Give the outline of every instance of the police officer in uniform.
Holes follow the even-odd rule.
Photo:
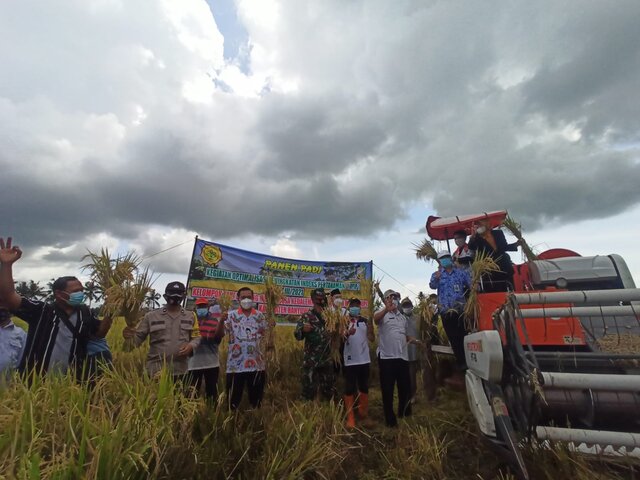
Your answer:
[[[146,368],[150,376],[157,376],[165,364],[174,377],[174,381],[184,381],[188,368],[188,360],[200,343],[198,328],[194,312],[183,309],[182,304],[186,296],[186,286],[180,282],[171,282],[166,287],[164,297],[167,302],[165,306],[147,313],[136,329],[127,326],[123,331],[124,338],[133,338],[135,347],[140,346],[148,336],[150,347],[148,354]]]

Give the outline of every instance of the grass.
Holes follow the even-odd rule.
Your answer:
[[[291,327],[278,327],[279,366],[268,371],[268,382],[262,409],[251,411],[244,405],[238,413],[230,413],[220,401],[217,406],[206,406],[201,400],[185,398],[165,373],[157,380],[151,380],[144,373],[145,348],[124,352],[121,334],[125,321],[118,319],[109,335],[109,342],[114,352],[115,370],[105,375],[91,393],[68,377],[36,379],[30,388],[16,377],[8,386],[0,387],[0,478],[33,479],[144,479],[149,478],[268,479],[423,479],[501,479],[514,478],[508,468],[480,439],[463,394],[446,390],[440,390],[436,403],[427,403],[421,391],[412,416],[395,430],[384,427],[376,364],[372,364],[370,396],[372,427],[345,431],[342,407],[331,403],[307,403],[300,400],[299,368],[302,360],[302,343],[294,341]],[[589,462],[562,449],[551,451],[526,451],[526,457],[534,478],[550,479],[561,478],[634,478],[631,467],[624,465],[612,469],[596,461]],[[223,342],[222,362],[224,366],[225,347]]]

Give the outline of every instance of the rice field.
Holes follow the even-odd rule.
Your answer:
[[[114,354],[115,370],[105,375],[90,393],[69,378],[36,379],[30,388],[15,377],[9,386],[0,387],[0,478],[15,479],[192,479],[347,479],[508,479],[513,478],[505,464],[480,439],[462,393],[441,389],[435,403],[428,403],[420,389],[413,415],[396,429],[384,428],[376,365],[372,365],[370,394],[372,426],[349,431],[344,428],[344,415],[340,404],[308,403],[300,401],[299,366],[302,358],[301,343],[294,341],[291,327],[278,327],[275,341],[278,363],[270,367],[263,406],[257,410],[248,410],[246,405],[238,413],[229,413],[221,400],[216,407],[206,406],[202,400],[185,398],[164,373],[160,379],[152,380],[143,375],[146,349],[125,352],[120,334],[125,321],[115,322],[108,338]],[[551,479],[563,478],[590,479],[635,478],[633,467],[623,464],[613,467],[594,460],[588,461],[559,448],[553,451],[525,451],[532,478]]]

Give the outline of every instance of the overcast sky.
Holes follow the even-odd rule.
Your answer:
[[[625,257],[638,283],[640,279],[640,255],[637,245],[640,232],[640,1],[499,2],[488,5],[486,1],[290,0],[25,0],[0,3],[0,168],[1,236],[12,235],[26,253],[16,270],[16,278],[43,280],[77,271],[86,249],[136,250],[146,256],[186,241],[182,246],[148,259],[159,274],[158,289],[173,278],[185,280],[194,235],[242,248],[279,255],[322,260],[373,261],[386,271],[382,286],[408,293],[424,290],[433,266],[414,260],[410,244],[421,240],[426,217],[506,209],[523,224],[526,235],[535,248],[568,247],[585,254],[618,252]]]

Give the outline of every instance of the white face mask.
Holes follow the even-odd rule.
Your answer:
[[[464,245],[465,243],[465,239],[463,238],[459,238],[455,239],[455,244],[460,247]]]
[[[334,298],[333,301],[334,306],[339,307],[343,305],[343,301],[342,298],[338,297],[336,298]]]
[[[481,235],[485,233],[487,229],[485,226],[479,226],[478,228],[477,226],[476,232],[480,235]]]
[[[253,306],[253,300],[249,298],[244,298],[240,301],[240,305],[242,309],[247,310],[251,309]]]
[[[413,307],[404,307],[403,309],[403,313],[406,315],[411,315],[413,312]]]

